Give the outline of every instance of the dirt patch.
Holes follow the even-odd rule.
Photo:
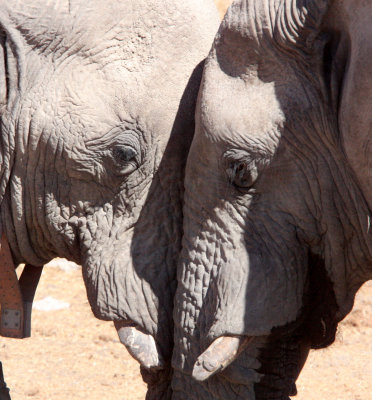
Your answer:
[[[226,12],[228,8],[232,1],[233,0],[215,0],[215,3],[219,11],[220,18],[222,19]]]

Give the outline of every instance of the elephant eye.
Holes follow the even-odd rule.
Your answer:
[[[131,146],[119,145],[121,146],[116,146],[113,150],[113,155],[116,161],[119,162],[123,162],[123,163],[135,160],[137,155],[137,151],[132,147]]]
[[[120,174],[128,174],[132,172],[139,167],[139,160],[138,153],[136,149],[129,145],[116,145],[112,150],[112,156],[116,165],[120,168]]]
[[[238,161],[230,164],[229,173],[228,172],[232,185],[233,183],[236,187],[243,188],[250,188],[254,183],[257,178],[258,174],[256,166],[252,163],[248,163],[244,161]]]

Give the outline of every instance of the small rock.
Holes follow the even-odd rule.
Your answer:
[[[42,311],[54,311],[59,310],[66,309],[70,307],[70,303],[62,301],[49,296],[48,296],[41,300],[35,301],[33,305],[33,309],[34,309]]]
[[[55,258],[47,264],[46,263],[45,267],[53,268],[57,268],[66,272],[69,272],[79,270],[81,267],[75,263],[62,258]]]

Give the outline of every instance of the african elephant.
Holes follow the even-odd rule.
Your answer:
[[[219,23],[218,15],[212,0],[182,0],[92,1],[1,0],[0,5],[0,77],[1,163],[0,196],[1,208],[0,233],[6,236],[15,264],[26,263],[40,267],[56,256],[63,257],[81,264],[89,302],[94,313],[100,319],[115,321],[119,336],[131,353],[148,369],[168,371],[173,343],[172,307],[176,283],[176,263],[181,245],[182,225],[183,169],[194,130],[194,108],[202,71],[201,62],[206,57]],[[154,398],[169,397],[166,374],[155,372],[146,376],[153,387]]]
[[[174,373],[173,386],[175,399],[287,399],[296,393],[295,382],[311,348],[323,348],[333,343],[338,323],[350,312],[358,288],[372,277],[372,174],[371,108],[372,102],[372,33],[371,29],[372,5],[371,1],[281,0],[236,0],[230,8],[220,28],[205,66],[196,109],[196,129],[186,165],[184,211],[184,235],[178,275],[178,287],[175,298],[175,347],[173,359]]]

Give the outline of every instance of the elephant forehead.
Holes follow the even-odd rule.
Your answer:
[[[120,98],[116,94],[117,88],[111,83],[106,81],[91,68],[75,66],[71,68],[56,71],[52,68],[48,69],[46,65],[39,64],[39,71],[29,70],[26,76],[28,84],[22,99],[21,118],[27,116],[35,122],[43,129],[51,129],[61,127],[68,129],[71,133],[82,134],[98,131],[104,131],[111,126],[113,122],[118,119],[114,110],[120,108]],[[30,59],[31,64],[36,60]]]
[[[79,59],[68,63],[64,66],[56,67],[34,53],[28,60],[26,80],[28,82],[26,92],[22,98],[22,115],[36,122],[40,129],[57,130],[61,128],[67,129],[74,136],[80,136],[89,138],[102,135],[123,121],[129,121],[140,124],[142,129],[150,135],[158,136],[158,140],[165,139],[169,137],[182,93],[187,81],[186,73],[177,85],[173,85],[156,68],[140,73],[122,70],[115,64],[101,68],[101,64],[91,63],[82,64]],[[149,102],[149,99],[157,99]]]
[[[213,22],[209,23],[203,14],[197,13],[204,8],[193,0],[195,7],[185,5],[182,1],[139,0],[135,1],[106,0],[103,4],[101,0],[80,1],[62,0],[56,1],[34,0],[14,0],[9,4],[4,0],[0,0],[0,9],[8,13],[12,23],[19,31],[27,47],[40,54],[51,57],[55,63],[59,61],[64,63],[66,59],[79,56],[97,63],[103,60],[120,62],[121,68],[140,71],[148,64],[152,64],[155,59],[168,58],[183,54],[186,48],[194,44],[199,35],[213,26]],[[206,28],[198,27],[200,23],[206,24]]]
[[[278,100],[274,82],[263,82],[257,77],[251,76],[247,79],[231,76],[225,73],[218,66],[217,62],[211,61],[206,68],[198,110],[198,116],[202,134],[211,142],[220,142],[244,148],[249,148],[258,146],[273,152],[277,146],[285,120],[285,116]]]
[[[127,2],[108,1],[109,5],[102,10],[102,14],[111,16],[106,25],[102,23],[101,12],[97,13],[98,7],[80,5],[84,12],[90,16],[86,21],[80,16],[68,20],[65,8],[57,9],[63,2],[48,6],[32,18],[27,18],[28,13],[37,13],[39,2],[35,0],[21,8],[22,2],[16,2],[11,12],[27,44],[26,71],[27,91],[24,96],[39,109],[44,107],[48,109],[47,115],[60,117],[67,113],[83,121],[86,116],[88,127],[101,130],[97,123],[103,124],[107,121],[141,117],[150,131],[159,133],[158,140],[164,141],[168,138],[177,113],[181,98],[192,73],[197,64],[201,59],[200,48],[193,45],[197,41],[207,42],[211,35],[214,20],[196,12],[202,6],[195,4],[195,11],[188,10],[184,18],[181,13],[172,14],[172,10],[182,9],[181,2],[169,2],[165,5],[155,0],[150,12],[146,14],[138,4],[130,8]],[[55,16],[51,22],[53,26],[48,26],[48,12]],[[204,21],[203,26],[199,28],[198,21]],[[96,25],[92,20],[94,16],[98,18]]]

